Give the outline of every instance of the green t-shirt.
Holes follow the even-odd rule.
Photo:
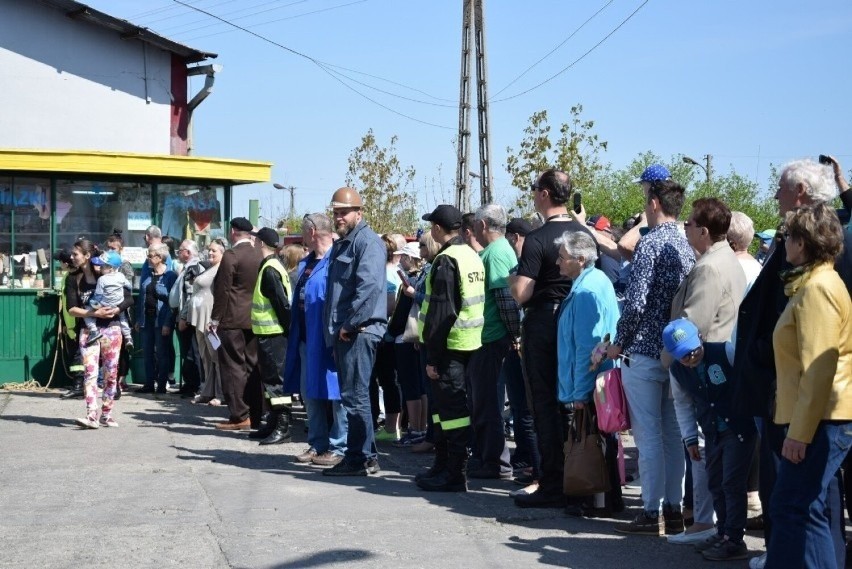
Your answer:
[[[481,338],[483,343],[493,342],[498,340],[507,334],[507,330],[500,316],[496,301],[492,291],[508,287],[507,278],[511,270],[517,266],[517,258],[514,249],[504,236],[489,245],[479,253],[485,269],[485,286],[486,290],[484,312],[484,318],[485,322]]]

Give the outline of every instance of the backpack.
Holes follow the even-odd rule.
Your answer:
[[[627,403],[621,379],[621,369],[617,367],[598,374],[595,381],[593,396],[597,414],[598,429],[605,433],[616,433],[624,431],[630,428],[630,423]]]

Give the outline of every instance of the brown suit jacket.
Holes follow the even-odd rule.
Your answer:
[[[262,253],[249,242],[243,242],[224,252],[218,271],[213,283],[213,290],[214,302],[211,315],[211,319],[218,321],[219,328],[226,329],[251,329],[251,312],[252,298],[262,259]]]

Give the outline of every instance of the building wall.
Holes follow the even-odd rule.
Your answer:
[[[172,102],[173,64],[171,54],[135,40],[122,40],[118,33],[86,22],[73,20],[58,10],[31,1],[0,0],[0,110],[0,147],[13,148],[95,150],[169,154],[181,154],[181,144],[173,145]],[[185,94],[185,70],[183,76]]]

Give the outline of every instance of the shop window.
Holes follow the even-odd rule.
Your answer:
[[[193,239],[201,252],[213,239],[226,237],[222,221],[224,217],[224,188],[220,186],[211,186],[192,184],[159,184],[158,189],[158,209],[161,229],[164,235],[172,236],[178,243],[185,239]]]
[[[50,218],[51,212],[49,179],[37,178],[0,177],[0,288],[43,288],[50,277]]]

